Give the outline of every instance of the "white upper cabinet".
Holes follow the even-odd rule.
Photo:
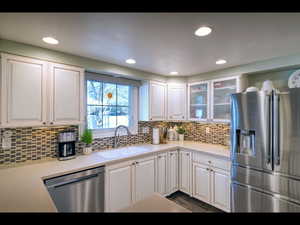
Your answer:
[[[140,88],[140,105],[139,103],[140,109],[140,120],[145,121],[154,121],[165,120],[166,118],[166,84],[161,82],[153,81],[148,81],[143,83],[143,84]]]
[[[168,84],[167,87],[167,119],[170,120],[186,120],[186,84]]]
[[[82,109],[83,105],[83,91],[84,75],[83,69],[75,67],[68,66],[60,64],[56,64],[50,63],[50,85],[51,89],[50,102],[50,122],[56,125],[71,124],[77,124],[83,122],[83,114]]]
[[[230,122],[230,116],[231,118],[230,109],[231,101],[230,96],[232,93],[241,92],[245,88],[245,84],[246,80],[243,76],[233,76],[235,77],[230,77],[202,82],[188,84],[188,112],[189,120],[205,121],[224,122]]]
[[[235,78],[226,78],[228,79],[223,79],[213,80],[211,86],[212,84],[212,91],[211,112],[211,117],[213,121],[220,122],[225,122],[230,121],[230,119],[231,113],[230,115],[231,100],[230,95],[237,92],[237,79]]]
[[[209,82],[200,82],[198,83],[189,84],[188,87],[188,93],[189,91],[188,100],[188,116],[189,120],[195,120],[204,121],[208,119],[209,117],[209,91],[210,89]]]
[[[5,54],[0,55],[2,59],[1,88],[1,126],[5,127],[16,126],[38,126],[46,124],[46,113],[47,101],[46,96],[47,63],[39,60]]]
[[[83,122],[83,92],[84,74],[82,68],[68,66],[25,57],[6,54],[1,54],[1,68],[1,127],[8,127],[40,126],[51,125],[56,125],[79,124]]]

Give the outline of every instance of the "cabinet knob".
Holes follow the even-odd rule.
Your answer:
[[[138,164],[138,162],[135,162],[135,164]]]
[[[186,153],[187,156],[189,156],[189,153]]]
[[[53,125],[53,122],[50,122],[51,125]]]
[[[158,156],[158,158],[161,158],[161,156]]]
[[[211,161],[208,161],[208,163],[211,163]]]
[[[207,168],[205,169],[208,171],[211,169]]]
[[[135,162],[133,162],[132,165],[135,165]]]
[[[181,117],[184,119],[184,116]]]
[[[46,125],[46,122],[43,122],[43,125]]]

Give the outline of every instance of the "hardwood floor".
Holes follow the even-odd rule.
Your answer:
[[[206,203],[191,197],[184,193],[179,191],[178,191],[166,197],[168,198],[168,199],[175,202],[176,203],[187,209],[192,211],[193,212],[209,213],[216,212],[225,212],[212,206]]]

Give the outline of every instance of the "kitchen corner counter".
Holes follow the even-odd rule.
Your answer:
[[[0,169],[0,178],[1,182],[0,189],[0,212],[58,212],[44,184],[43,180],[49,178],[91,168],[110,164],[127,160],[142,156],[164,151],[180,148],[207,153],[229,159],[230,157],[230,152],[227,147],[220,145],[208,144],[199,142],[189,141],[180,142],[178,141],[172,141],[165,144],[156,145],[146,144],[136,145],[95,152],[89,155],[79,155],[74,159],[66,161],[58,161],[56,159],[44,162],[13,167],[4,168]]]

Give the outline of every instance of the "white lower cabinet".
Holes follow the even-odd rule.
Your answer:
[[[133,165],[133,161],[129,161],[121,163],[112,165],[106,167],[105,180],[105,211],[110,212],[114,212],[119,210],[122,208],[129,206],[132,202],[132,195]]]
[[[105,212],[115,212],[119,210],[128,206],[136,201],[143,199],[155,192],[155,156],[150,156],[152,157],[147,157],[128,161],[112,165],[106,167],[105,180]]]
[[[124,162],[106,166],[105,181],[105,212],[115,212],[120,210],[139,200],[143,199],[155,192],[162,194],[164,196],[169,195],[179,190],[195,198],[205,202],[225,211],[230,212],[230,161],[222,158],[193,151],[189,151],[185,149],[176,150],[178,149],[126,161]]]
[[[177,191],[178,189],[178,150],[168,151],[168,158],[167,177],[168,183],[167,181],[168,190],[168,194],[171,194]]]
[[[192,193],[193,197],[194,197],[205,202],[210,203],[211,187],[210,176],[210,172],[208,167],[204,165],[197,163],[193,163],[193,189]]]
[[[167,153],[161,153],[163,154],[158,154],[156,158],[156,192],[160,193],[162,195],[167,195],[167,157]]]
[[[230,212],[230,173],[226,171],[214,168],[211,175],[212,177],[212,191],[213,189],[212,196],[212,205],[225,211]]]
[[[190,195],[191,193],[191,152],[184,150],[180,150],[179,153],[179,190],[185,193]]]
[[[155,183],[156,185],[155,178],[155,158],[156,157],[153,156],[149,157],[136,160],[134,170],[134,187],[133,185],[134,191],[134,197],[133,201],[136,201],[141,200],[154,193],[155,191]]]
[[[225,211],[230,212],[230,173],[227,171],[212,167],[204,164],[193,162],[193,181],[192,196],[198,199],[214,206]]]

